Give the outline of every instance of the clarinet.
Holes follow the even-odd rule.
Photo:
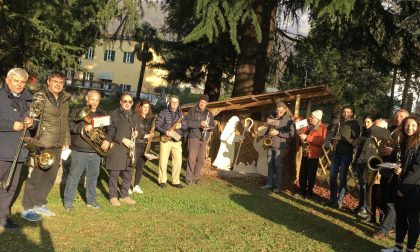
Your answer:
[[[205,141],[207,137],[208,129],[203,129],[201,136],[201,138],[204,142]],[[205,122],[205,126],[208,127],[209,125],[210,116],[209,118],[209,112],[207,112],[207,114]]]
[[[130,157],[129,167],[134,167],[135,165],[136,158],[135,157],[135,141],[136,139],[135,134],[137,126],[135,128],[131,128],[131,136],[130,140],[132,141],[133,145],[133,147],[129,148],[129,159]]]

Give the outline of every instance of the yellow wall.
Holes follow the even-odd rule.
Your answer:
[[[136,91],[138,80],[140,73],[141,61],[140,63],[135,56],[133,64],[125,63],[123,62],[124,52],[133,52],[136,42],[124,40],[124,41],[107,42],[99,41],[96,46],[93,59],[91,60],[86,59],[84,54],[81,60],[81,66],[84,72],[93,72],[94,74],[93,81],[100,81],[98,74],[102,72],[107,72],[112,73],[113,78],[111,83],[131,85],[131,91]],[[144,92],[153,92],[153,89],[158,86],[166,86],[167,84],[163,77],[167,74],[166,71],[158,69],[149,69],[147,66],[142,90]],[[104,58],[105,50],[115,50],[115,60],[112,62],[105,61]],[[153,62],[160,61],[160,59],[153,53]],[[79,79],[83,78],[82,73]]]

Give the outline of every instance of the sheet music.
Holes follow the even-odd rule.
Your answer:
[[[298,130],[308,126],[308,120],[305,119],[300,121],[295,122],[296,129]]]
[[[386,162],[376,165],[381,168],[389,169],[393,169],[399,166],[399,164],[387,162]]]

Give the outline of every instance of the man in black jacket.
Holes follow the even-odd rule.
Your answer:
[[[186,120],[188,128],[188,159],[187,168],[186,183],[189,184],[194,183],[198,184],[201,170],[204,164],[208,140],[210,133],[214,127],[214,121],[213,114],[206,108],[209,98],[207,94],[200,96],[198,104],[190,109],[186,117]]]
[[[95,149],[82,138],[81,135],[82,131],[89,132],[93,129],[93,126],[80,117],[81,110],[86,107],[74,109],[69,117],[69,121],[72,144],[70,148],[72,149],[70,171],[67,179],[64,194],[64,206],[69,212],[73,207],[73,203],[79,181],[83,172],[86,171],[86,196],[87,206],[92,208],[99,209],[100,207],[96,200],[96,191],[97,179],[99,175],[101,158]],[[100,102],[101,96],[99,92],[95,90],[89,90],[86,96],[86,105],[90,107],[89,117],[105,116],[107,114],[98,108]],[[108,151],[110,144],[109,140],[104,140],[100,147],[104,152]]]
[[[33,169],[29,179],[26,181],[22,203],[24,210],[21,214],[22,218],[29,221],[41,221],[40,215],[49,216],[55,216],[55,213],[47,208],[47,198],[54,184],[59,168],[61,154],[63,150],[69,149],[70,141],[70,134],[68,122],[68,118],[69,106],[68,102],[70,95],[64,91],[65,79],[65,75],[60,72],[52,72],[47,79],[47,86],[41,91],[36,94],[42,96],[45,101],[43,112],[40,119],[40,123],[37,127],[37,133],[36,138],[46,149],[54,154],[56,158],[51,168],[44,170],[39,168],[39,165]]]
[[[31,94],[25,89],[25,85],[28,79],[28,74],[24,69],[18,68],[14,68],[9,71],[6,78],[6,86],[0,90],[0,165],[0,181],[2,185],[6,182],[16,151],[24,127],[31,127],[34,120],[28,117],[29,105],[32,99]],[[28,151],[23,147],[18,158],[13,178],[7,190],[0,189],[0,226],[7,228],[15,228],[20,227],[8,218],[9,214],[10,205],[14,196],[19,179],[22,164],[28,155]]]

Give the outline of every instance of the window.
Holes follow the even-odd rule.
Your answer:
[[[84,79],[88,81],[92,81],[93,79],[93,72],[84,72]]]
[[[115,50],[106,50],[105,53],[104,57],[104,61],[109,61],[113,62],[115,59]]]
[[[120,84],[120,88],[122,92],[130,91],[131,89],[131,85],[127,84]]]
[[[133,64],[134,62],[134,53],[130,52],[124,52],[123,63]]]
[[[92,60],[94,56],[94,48],[92,47],[90,47],[86,53],[85,55],[85,59]]]

